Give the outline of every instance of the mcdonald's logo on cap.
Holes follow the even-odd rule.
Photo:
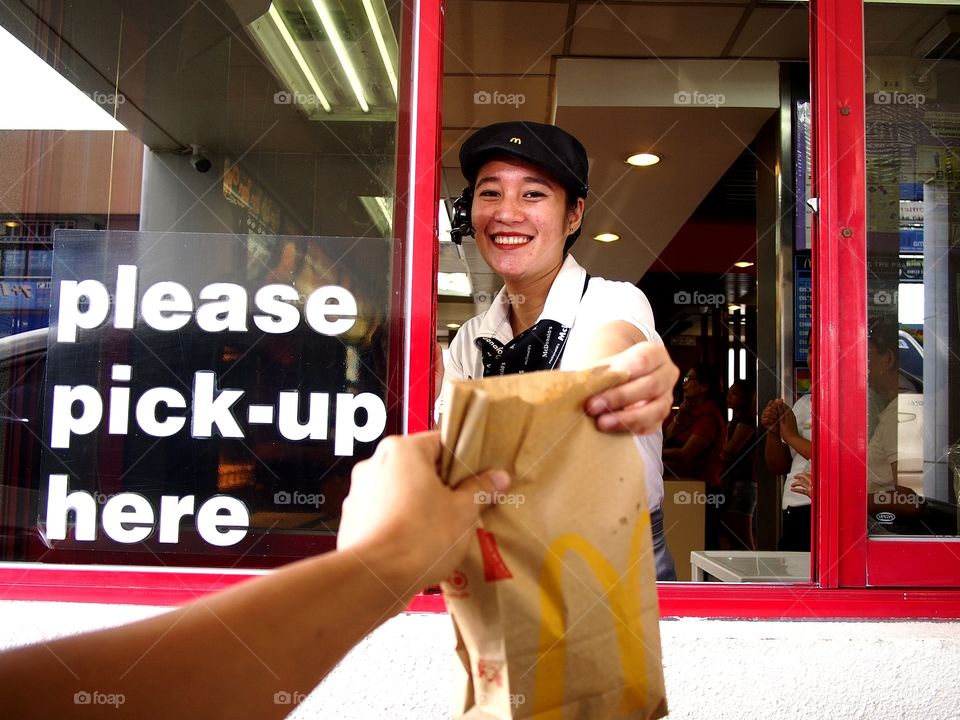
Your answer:
[[[518,137],[511,137],[509,142],[516,144],[522,144],[522,140]]]

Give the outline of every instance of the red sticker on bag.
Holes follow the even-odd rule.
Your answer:
[[[484,530],[481,528],[477,528],[477,533],[480,544],[484,571],[484,579],[489,582],[507,579],[512,579],[512,575],[506,565],[499,551],[493,534]]]

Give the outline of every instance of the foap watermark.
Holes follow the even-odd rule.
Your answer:
[[[698,491],[692,492],[684,490],[675,493],[673,499],[674,503],[678,505],[712,505],[718,507],[724,504],[725,500],[724,495],[714,495]]]
[[[491,303],[498,294],[480,290],[473,294],[474,303],[482,305]],[[506,301],[512,305],[519,305],[525,303],[526,299],[525,295],[521,293],[506,293]]]
[[[724,94],[720,93],[706,93],[694,90],[695,91],[679,91],[673,94],[673,101],[675,105],[690,106],[707,106],[718,107],[725,104],[726,99]]]
[[[692,291],[682,290],[674,293],[674,302],[678,305],[690,305],[719,307],[727,303],[724,293],[704,293],[696,290]]]
[[[117,708],[125,703],[125,695],[121,693],[110,693],[98,691],[89,691],[83,690],[75,693],[73,697],[73,701],[75,705],[84,705],[111,706]]]
[[[111,107],[123,105],[126,101],[125,96],[121,93],[106,93],[98,91],[95,91],[87,94],[92,101],[98,105]]]
[[[319,97],[313,93],[291,92],[286,90],[282,90],[274,93],[273,100],[274,104],[281,105],[299,105],[309,107],[321,106],[322,104]]]
[[[513,505],[519,507],[525,503],[525,497],[523,494],[513,493],[507,494],[496,491],[491,493],[481,490],[475,493],[474,498],[475,503],[486,505],[490,504],[503,505]]]
[[[475,105],[510,105],[517,108],[526,103],[525,95],[521,93],[506,93],[495,90],[494,91],[480,90],[473,94],[473,100]]]
[[[918,506],[924,504],[925,498],[917,493],[907,492],[902,492],[898,490],[885,490],[874,493],[873,499],[876,505],[888,505],[903,506],[907,505]]]
[[[522,693],[508,693],[508,700],[511,707],[518,707],[522,705],[526,702],[526,696]],[[486,693],[479,693],[477,696],[477,705],[481,706],[489,702],[495,702],[497,698],[488,696]]]
[[[273,697],[274,704],[279,705],[298,705],[306,698],[306,694],[298,691],[288,692],[290,691],[277,691]]]
[[[917,107],[925,104],[926,100],[925,95],[921,93],[906,93],[895,91],[878,91],[873,94],[873,104],[878,105],[910,105]]]
[[[325,495],[321,493],[305,493],[297,491],[279,491],[274,494],[274,504],[281,505],[311,506],[317,509],[325,503]]]
[[[891,291],[881,290],[873,293],[873,305],[896,305],[899,301],[898,290]]]

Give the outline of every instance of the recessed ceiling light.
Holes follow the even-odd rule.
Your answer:
[[[620,237],[618,234],[607,232],[594,235],[594,239],[600,242],[613,242],[620,239]]]
[[[447,323],[446,326],[449,329],[458,329],[461,325],[457,323]]]
[[[753,262],[744,261],[741,261],[734,263],[734,266],[740,268],[745,268],[754,266]]]
[[[626,158],[626,162],[631,165],[641,167],[651,166],[660,162],[661,158],[660,156],[652,153],[637,153]]]
[[[7,221],[4,223],[6,227],[11,228],[16,228],[19,224],[15,221]]]

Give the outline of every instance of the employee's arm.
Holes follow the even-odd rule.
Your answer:
[[[782,401],[778,399],[769,401],[761,414],[761,423],[766,429],[766,434],[764,448],[764,457],[766,465],[771,473],[779,475],[789,473],[792,465],[792,457],[789,446],[782,441],[780,430],[780,420]]]
[[[782,440],[805,459],[809,460],[812,456],[812,442],[804,437],[799,433],[796,417],[792,409],[788,406],[784,405],[784,409],[780,417],[779,427]]]
[[[273,574],[162,615],[122,627],[53,641],[0,654],[0,691],[6,716],[13,718],[83,717],[98,718],[282,718],[294,708],[291,703],[311,691],[356,642],[404,607],[418,589],[447,577],[464,555],[481,508],[476,499],[506,488],[507,479],[499,473],[473,479],[452,490],[441,484],[436,471],[440,439],[434,433],[382,441],[374,456],[354,469],[350,493],[345,502],[336,552],[301,561]]]
[[[628,377],[623,383],[588,400],[586,407],[588,413],[596,417],[598,429],[610,432],[628,432],[638,435],[650,434],[658,431],[670,411],[673,399],[673,389],[679,376],[679,370],[670,358],[664,346],[650,342],[638,328],[624,321],[616,321],[602,326],[591,338],[590,349],[581,360],[581,367],[608,365],[612,370],[624,372]]]

